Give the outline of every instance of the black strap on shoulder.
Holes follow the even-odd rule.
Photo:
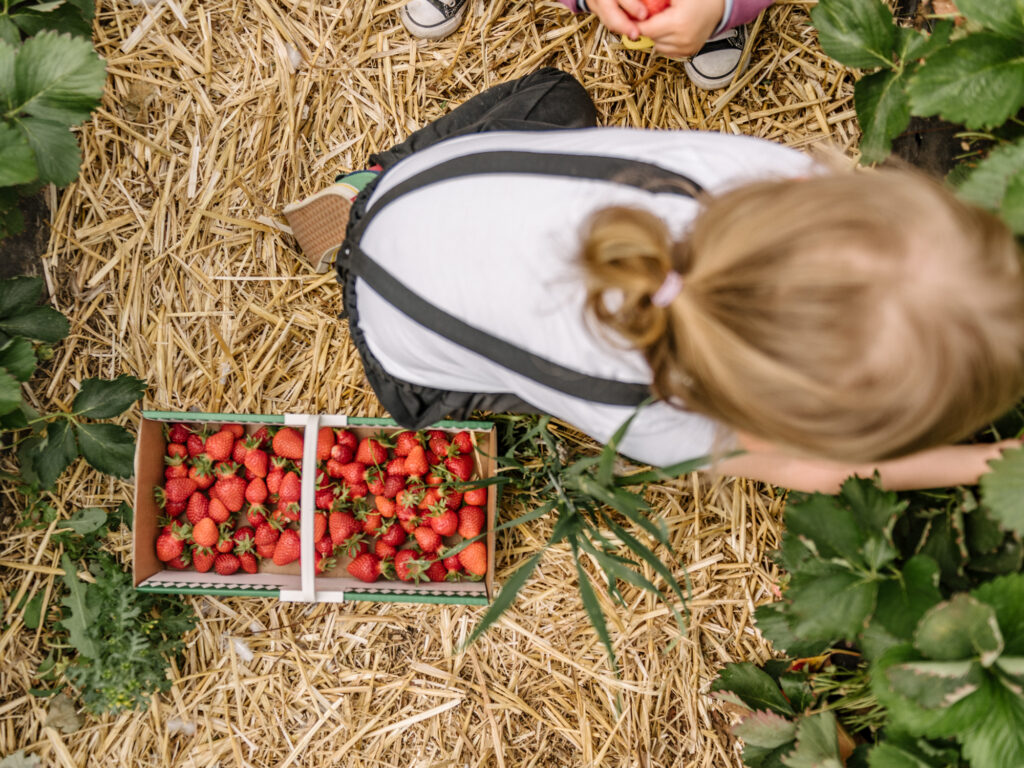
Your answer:
[[[537,355],[460,320],[420,296],[366,254],[358,245],[365,228],[384,207],[405,194],[448,179],[472,175],[509,173],[559,176],[599,180],[627,185],[654,193],[671,193],[693,197],[702,189],[691,179],[653,164],[614,157],[508,151],[496,151],[461,156],[432,167],[401,182],[382,195],[351,230],[345,246],[347,269],[363,280],[383,298],[419,324],[508,369],[555,390],[582,399],[610,405],[637,406],[651,395],[648,385],[602,378],[579,372]]]

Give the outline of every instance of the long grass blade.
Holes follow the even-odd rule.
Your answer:
[[[579,589],[583,604],[591,623],[605,648],[613,670],[617,676],[618,672],[617,661],[604,616],[588,575],[583,568],[579,556],[579,549],[574,541],[572,546],[575,563],[579,581]]]
[[[497,621],[500,617],[512,604],[519,591],[524,585],[535,569],[547,547],[547,543],[541,550],[534,555],[511,575],[468,638],[460,648],[460,652],[467,648],[493,624]]]

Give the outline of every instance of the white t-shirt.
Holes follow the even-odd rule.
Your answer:
[[[594,377],[650,385],[651,371],[640,353],[615,344],[583,317],[584,287],[577,259],[582,226],[594,212],[611,204],[643,208],[664,219],[673,237],[682,237],[699,209],[694,199],[670,192],[656,193],[609,181],[534,174],[485,174],[448,179],[404,194],[375,215],[361,238],[361,250],[418,294],[460,320],[539,356]],[[490,132],[451,139],[423,150],[398,163],[380,179],[368,206],[401,181],[445,161],[463,155],[497,150],[620,157],[651,163],[689,177],[711,194],[757,179],[811,174],[812,162],[802,154],[768,141],[720,134],[609,128],[534,132]],[[512,393],[540,410],[567,421],[599,441],[606,442],[635,409],[630,407],[597,403],[560,392],[514,372],[419,325],[360,280],[356,282],[359,324],[370,350],[388,373],[404,381],[445,390],[485,393]],[[641,410],[619,448],[624,455],[645,463],[664,466],[711,453],[717,428],[711,419],[658,402]]]

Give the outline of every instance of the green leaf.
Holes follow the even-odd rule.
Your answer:
[[[1024,4],[1019,0],[957,0],[957,9],[970,20],[976,22],[993,31],[1008,37],[1024,38]]]
[[[965,516],[965,525],[968,546],[972,555],[976,554],[993,553],[1001,547],[1006,537],[1006,532],[995,519],[987,507],[981,506]]]
[[[17,409],[21,402],[21,387],[17,379],[6,370],[0,368],[0,415],[8,414]]]
[[[144,395],[146,387],[146,381],[127,375],[120,375],[116,379],[110,380],[91,378],[83,381],[79,392],[73,401],[72,412],[77,416],[99,419],[116,417],[130,407]]]
[[[1000,211],[1002,218],[1015,234],[1024,234],[1024,176],[1019,175],[1010,180]]]
[[[1020,688],[1024,683],[1024,657],[1018,657],[1003,655],[996,661],[996,666],[1000,673],[1010,678],[1013,684]]]
[[[902,27],[898,28],[898,38],[899,57],[906,64],[927,57],[947,44],[954,25],[951,20],[943,20],[938,22],[929,34],[910,28]]]
[[[851,511],[840,506],[836,497],[819,494],[814,494],[804,500],[788,506],[785,513],[786,536],[796,536],[812,547],[822,559],[840,558],[854,565],[863,565],[860,549],[865,541]]]
[[[728,663],[720,673],[719,677],[712,683],[711,692],[725,691],[737,695],[747,706],[756,711],[766,709],[781,715],[791,716],[795,714],[790,704],[782,694],[776,682],[763,670],[750,662]]]
[[[0,239],[20,233],[24,227],[24,221],[18,205],[18,199],[17,188],[11,187],[0,187]],[[0,338],[4,337],[0,333]]]
[[[15,62],[15,89],[13,103],[7,114],[27,113],[33,116],[69,125],[74,125],[86,120],[99,103],[105,81],[105,65],[93,49],[91,41],[46,31],[27,39],[19,49]]]
[[[604,616],[588,575],[582,566],[577,548],[573,542],[573,551],[575,564],[578,577],[578,588],[588,617],[606,651],[613,670],[617,670],[617,660]]]
[[[942,595],[939,589],[939,569],[937,563],[931,558],[925,555],[917,555],[908,560],[904,565],[899,578],[885,581],[880,585],[875,617],[893,636],[905,640],[911,639],[914,629],[921,618],[927,610],[942,600]]]
[[[88,658],[95,658],[99,655],[97,647],[90,636],[89,629],[96,621],[99,613],[96,607],[89,605],[87,598],[87,587],[78,577],[77,572],[69,557],[65,553],[62,557],[62,565],[64,570],[63,579],[70,593],[62,599],[61,603],[69,612],[60,623],[69,634],[69,640],[80,654]]]
[[[33,467],[42,488],[47,489],[52,488],[57,480],[67,467],[78,455],[78,450],[70,423],[63,418],[47,424],[45,437],[37,446],[32,459]]]
[[[6,123],[0,121],[0,186],[11,186],[29,182],[37,178],[39,174],[34,153],[27,139],[13,127]]]
[[[733,727],[733,733],[748,745],[769,749],[774,749],[793,741],[796,736],[796,724],[792,721],[770,711],[757,711],[743,718],[738,724]]]
[[[26,603],[22,620],[25,627],[29,629],[36,629],[40,626],[43,601],[45,594],[45,590],[40,590]]]
[[[897,518],[908,507],[908,502],[900,499],[895,492],[881,490],[875,478],[851,477],[844,482],[840,490],[840,499],[848,506],[866,538],[874,536],[881,536],[891,541],[891,532]]]
[[[840,756],[835,715],[829,710],[815,715],[799,718],[797,725],[797,748],[781,759],[783,763],[788,768],[843,768],[843,762]]]
[[[805,572],[795,574],[786,595],[791,602],[791,610],[794,617],[793,630],[796,636],[806,641],[832,641],[842,638],[853,641],[864,628],[875,605],[878,588],[877,582],[864,582],[857,574],[841,570],[823,571],[819,573]]]
[[[121,426],[110,424],[97,424],[79,423],[76,428],[81,453],[92,467],[102,472],[121,477],[131,477],[133,473],[135,439]]]
[[[521,566],[508,578],[487,610],[462,647],[467,648],[494,623],[510,607],[519,591],[524,586],[539,562],[548,545],[546,543],[544,548],[535,554]]]
[[[44,30],[50,30],[60,33],[67,33],[77,37],[91,39],[91,26],[77,9],[66,3],[49,12],[41,12],[37,10],[27,10],[12,16],[13,20],[26,36],[36,35]]]
[[[55,184],[59,187],[67,186],[77,178],[81,164],[81,154],[76,137],[67,126],[61,123],[39,118],[28,117],[15,120],[33,150],[39,178],[42,182]]]
[[[884,161],[891,152],[892,141],[906,129],[910,121],[910,104],[905,88],[906,79],[898,71],[881,71],[863,77],[856,82],[854,97],[858,120],[862,131],[860,147],[862,155],[861,162],[866,164]]]
[[[71,528],[77,535],[85,535],[93,532],[101,528],[107,522],[107,513],[105,509],[97,507],[78,509],[69,519],[60,523],[60,527]]]
[[[37,362],[33,345],[26,339],[19,337],[10,339],[0,347],[0,367],[4,368],[20,382],[25,382],[31,377],[35,370]]]
[[[20,467],[20,474],[21,478],[26,484],[39,486],[39,479],[34,468],[34,459],[39,446],[45,439],[39,436],[33,436],[22,440],[19,444],[16,451]]]
[[[915,647],[927,658],[941,660],[959,660],[972,658],[979,654],[983,666],[990,666],[1004,649],[1003,637],[998,624],[995,611],[992,607],[965,593],[958,593],[950,600],[933,607],[923,616],[916,629],[914,641]]]
[[[993,686],[992,694],[987,699],[987,713],[974,727],[959,739],[963,746],[963,754],[971,766],[990,768],[1020,768],[1024,763],[1024,699],[1001,686]]]
[[[94,18],[95,12],[95,0],[68,0],[68,5],[76,7],[86,21],[90,21]]]
[[[4,110],[10,107],[15,89],[15,80],[14,73],[17,50],[20,46],[20,35],[16,32],[17,40],[12,42],[6,38],[6,32],[4,39],[0,39],[0,107]]]
[[[793,632],[790,619],[786,611],[785,603],[770,603],[758,607],[755,612],[755,622],[758,629],[776,650],[785,652],[789,656],[801,658],[818,655],[827,648],[829,641],[816,640],[808,642],[797,637]]]
[[[920,661],[894,665],[886,670],[886,674],[890,683],[897,692],[925,709],[947,708],[978,690],[983,680],[983,671],[974,661]]]
[[[811,19],[818,32],[821,45],[828,55],[849,67],[864,68],[893,67],[893,55],[896,44],[896,26],[891,13],[881,0],[821,0],[811,11]]]
[[[994,609],[998,624],[1006,642],[1005,653],[1012,656],[1024,656],[1024,574],[1016,573],[991,580],[971,592],[973,597]]]
[[[934,764],[924,761],[910,753],[892,744],[884,742],[874,746],[869,754],[868,763],[870,768],[937,768]]]
[[[909,90],[912,113],[923,116],[940,115],[947,120],[963,124],[970,129],[986,128],[1000,125],[1024,105],[1024,48],[1019,40],[1013,40],[987,33],[979,33],[956,41],[936,52],[920,67],[911,79]]]
[[[21,36],[18,28],[10,18],[0,14],[0,43],[5,43],[12,47],[16,47],[20,45],[21,41]]]
[[[985,159],[981,161],[957,187],[957,194],[965,200],[990,210],[996,210],[1001,206],[1010,184],[1014,179],[1024,179],[1024,136],[1011,143],[1004,144],[992,150]],[[988,475],[982,475],[982,488]]]
[[[50,343],[55,343],[66,337],[69,330],[69,324],[65,316],[50,307],[39,306],[24,310],[18,314],[0,319],[0,329],[12,336],[24,336],[28,338]]]
[[[33,307],[41,299],[43,288],[43,281],[41,277],[18,276],[13,278],[0,280],[0,319],[6,318],[27,308]]]
[[[1001,458],[989,462],[992,471],[983,474],[980,481],[982,502],[1003,525],[1024,535],[1024,448],[1003,451]]]

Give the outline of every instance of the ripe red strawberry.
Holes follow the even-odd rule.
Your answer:
[[[299,559],[301,550],[300,538],[297,532],[291,529],[285,529],[278,540],[273,555],[273,561],[275,565],[282,566],[286,565]]]
[[[336,443],[334,432],[330,427],[322,427],[318,430],[316,455],[317,461],[326,461],[330,456],[331,449]]]
[[[168,430],[168,440],[173,443],[177,443],[182,444],[186,443],[191,432],[184,424],[179,423],[171,424]]]
[[[471,433],[468,431],[464,430],[455,434],[452,439],[452,443],[460,453],[465,454],[473,453],[473,439]]]
[[[301,498],[301,481],[298,475],[293,471],[289,471],[283,476],[278,492],[279,497],[282,502],[298,502]]]
[[[425,571],[428,566],[426,562],[417,558],[415,551],[407,549],[401,550],[395,555],[394,562],[394,567],[397,577],[403,581],[411,581],[418,582],[422,581],[426,578]]]
[[[386,469],[388,476],[395,477],[401,479],[408,475],[405,468],[405,459],[401,457],[395,457],[387,462]]]
[[[197,546],[210,548],[215,547],[219,538],[219,531],[216,523],[210,517],[204,517],[194,524],[192,532],[192,538]]]
[[[353,486],[361,483],[365,484],[366,466],[363,462],[355,461],[342,466],[340,477],[348,485]]]
[[[238,571],[241,564],[239,558],[233,554],[229,553],[217,554],[214,564],[214,568],[215,572],[221,575],[231,575]]]
[[[244,426],[240,424],[225,424],[221,426],[221,430],[230,432],[235,439],[242,438],[245,433]]]
[[[386,475],[382,466],[370,466],[365,473],[365,480],[370,495],[384,495],[384,485]]]
[[[315,488],[318,490],[323,490],[331,488],[334,485],[333,480],[323,469],[317,468],[315,474]]]
[[[168,562],[178,557],[183,553],[184,547],[184,540],[168,527],[158,537],[156,543],[156,552],[158,559],[164,562]]]
[[[430,564],[425,573],[428,578],[431,582],[439,582],[446,581],[448,576],[448,572],[441,560],[433,560]]]
[[[278,512],[283,519],[289,522],[298,522],[301,517],[301,508],[299,504],[295,502],[281,502],[278,506],[276,512]]]
[[[164,507],[164,511],[171,517],[175,517],[186,511],[187,503],[185,502],[167,502]]]
[[[346,465],[332,458],[326,462],[326,472],[328,476],[335,479],[342,478],[344,473],[344,468]]]
[[[271,545],[275,544],[280,536],[280,531],[268,522],[264,522],[257,526],[254,536],[254,541],[257,546]]]
[[[272,559],[276,548],[276,542],[266,544],[257,544],[256,551],[257,556],[262,559]]]
[[[337,497],[335,491],[328,489],[315,491],[315,507],[318,509],[327,510],[331,509]]]
[[[189,568],[191,561],[190,552],[184,551],[177,557],[167,562],[166,565],[171,568],[177,570],[185,570]]]
[[[380,540],[392,546],[397,547],[402,545],[407,540],[407,535],[400,525],[392,524],[381,532],[380,536]]]
[[[459,518],[457,514],[451,510],[445,509],[441,514],[428,517],[428,525],[439,535],[443,537],[454,535],[458,528]]]
[[[647,19],[659,13],[670,6],[670,0],[643,0],[644,4],[646,7],[648,14]],[[633,18],[633,17],[627,12],[628,17]]]
[[[479,506],[481,507],[485,505],[487,501],[487,488],[476,488],[465,491],[463,495],[463,501],[466,505]]]
[[[444,557],[442,562],[447,571],[452,572],[459,572],[463,569],[457,554],[452,556]]]
[[[217,552],[222,553],[232,552],[235,546],[235,542],[232,536],[231,525],[222,525],[219,530],[219,537],[216,546]]]
[[[353,499],[363,498],[369,494],[367,485],[364,483],[358,483],[348,487],[348,495]]]
[[[364,438],[359,444],[355,457],[355,461],[368,465],[383,464],[387,459],[387,451],[381,443],[372,438]]]
[[[417,508],[421,510],[426,510],[430,509],[442,499],[436,488],[430,487],[432,488],[428,488],[418,503]]]
[[[193,460],[193,465],[189,470],[189,477],[195,481],[199,489],[204,490],[208,489],[214,482],[216,478],[212,469],[212,464],[205,454],[197,455]]]
[[[385,478],[383,491],[382,495],[388,498],[395,498],[399,492],[405,488],[405,480],[401,477],[389,474]]]
[[[188,434],[186,441],[186,446],[190,457],[196,457],[205,453],[205,442],[202,436],[195,433]]]
[[[467,539],[473,538],[480,534],[483,529],[485,522],[485,513],[480,507],[472,506],[464,506],[458,514],[459,519],[458,530],[459,535]]]
[[[198,486],[195,481],[190,478],[176,478],[166,481],[163,491],[167,501],[172,502],[186,502],[192,494],[196,491]]]
[[[487,571],[487,550],[484,541],[475,541],[467,545],[465,549],[461,550],[458,554],[459,561],[469,573],[479,576],[485,575]]]
[[[193,526],[203,519],[209,517],[209,501],[205,495],[200,492],[196,491],[189,498],[187,503],[186,512],[187,519]]]
[[[395,455],[399,457],[406,457],[410,452],[414,446],[421,445],[420,439],[416,432],[406,431],[399,434],[396,439],[396,445],[394,451]]]
[[[405,458],[404,468],[407,475],[418,477],[427,473],[429,469],[429,464],[426,457],[426,454],[422,446],[416,445]]]
[[[245,500],[251,504],[262,504],[267,500],[269,493],[264,480],[260,477],[256,477],[247,483],[245,493]]]
[[[225,522],[231,517],[231,512],[223,502],[218,497],[210,500],[208,511],[208,515],[215,523],[220,524]]]
[[[248,471],[257,477],[265,478],[268,472],[269,466],[269,458],[265,451],[257,448],[254,448],[247,451],[244,458],[244,465]]]
[[[336,441],[338,445],[344,446],[350,448],[355,452],[358,442],[358,440],[355,434],[349,430],[345,429],[339,429],[336,435]]]
[[[290,427],[284,427],[274,434],[272,442],[272,450],[279,456],[294,460],[300,460],[303,455],[303,435],[295,429]]]
[[[239,512],[245,504],[245,493],[247,485],[244,479],[236,475],[218,479],[210,492],[211,498],[217,498],[232,512]]]
[[[246,511],[246,518],[248,525],[255,529],[262,523],[266,522],[266,506],[259,504],[251,504]]]
[[[428,486],[440,486],[445,482],[445,478],[441,475],[433,472],[429,472],[424,479]]]
[[[208,547],[195,547],[192,552],[192,565],[197,571],[205,573],[209,571],[213,568],[217,553],[212,549]]]
[[[384,496],[375,496],[375,507],[382,517],[389,518],[394,517],[396,510],[396,506],[394,501]]]
[[[328,531],[328,519],[326,514],[317,512],[314,517],[314,542],[319,541],[327,535]]]
[[[467,481],[472,477],[474,468],[473,456],[461,454],[460,455],[449,457],[445,460],[445,467],[458,478],[463,481]]]
[[[236,439],[232,451],[231,457],[233,462],[240,464],[243,464],[248,451],[245,439]]]
[[[316,574],[322,574],[332,569],[337,565],[336,560],[332,557],[326,556],[318,551],[314,551],[314,569]]]
[[[330,536],[324,536],[315,542],[314,546],[315,551],[326,557],[333,555],[335,547]]]
[[[378,513],[367,513],[362,519],[362,532],[369,534],[374,534],[380,529],[382,522],[382,516]]]
[[[427,553],[436,553],[443,543],[440,535],[428,525],[422,525],[413,530],[413,534],[418,544],[423,551]]]
[[[379,539],[374,543],[374,553],[382,560],[389,560],[394,557],[397,552],[397,548]]]
[[[168,480],[178,478],[187,478],[188,476],[189,468],[183,464],[179,463],[177,464],[171,464],[166,467],[164,472],[165,480]]]
[[[363,581],[369,583],[375,582],[381,574],[381,561],[376,555],[365,553],[358,556],[347,566],[347,570],[350,575]]]
[[[283,469],[273,469],[266,476],[265,481],[269,494],[274,495],[279,493],[281,483],[285,473]]]
[[[253,574],[258,573],[259,567],[257,556],[251,552],[246,552],[242,552],[237,554],[241,567],[246,573]]]
[[[264,449],[269,444],[270,440],[269,432],[267,426],[260,426],[248,439],[249,447],[253,449]]]
[[[214,464],[214,474],[216,479],[226,478],[235,475],[239,467],[236,463],[229,461],[222,462],[218,462]]]
[[[226,429],[222,429],[206,438],[205,445],[205,451],[212,461],[225,461],[230,459],[235,442],[235,438],[232,432]]]
[[[417,517],[406,519],[399,519],[399,526],[408,534],[412,534],[420,524],[420,519]]]
[[[447,509],[454,511],[458,510],[463,502],[463,494],[453,489],[448,488],[442,490],[441,493],[442,498]]]
[[[438,465],[440,461],[439,457],[431,451],[427,450],[425,454],[427,461],[430,466]]]
[[[175,459],[182,460],[188,457],[188,452],[186,446],[182,443],[173,443],[167,444],[165,461],[168,463]],[[180,464],[182,461],[175,461],[174,464]]]
[[[447,456],[451,444],[446,433],[439,430],[430,430],[428,433],[428,444],[430,451],[439,456]]]
[[[354,449],[350,446],[337,444],[330,449],[329,456],[329,460],[333,460],[341,464],[345,464],[352,461],[355,453]]]
[[[328,525],[331,541],[336,546],[341,545],[355,533],[361,530],[361,526],[354,516],[347,512],[337,511],[331,513],[328,518]]]

